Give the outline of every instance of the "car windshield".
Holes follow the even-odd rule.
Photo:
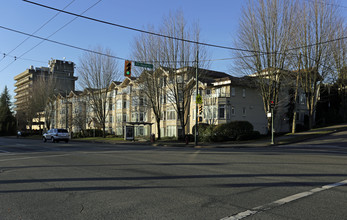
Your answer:
[[[58,129],[58,133],[67,133],[69,132],[65,129]]]

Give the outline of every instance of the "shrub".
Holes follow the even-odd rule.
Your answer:
[[[246,140],[250,138],[255,138],[259,132],[253,133],[253,126],[250,122],[246,121],[233,121],[225,124],[221,124],[217,126],[214,126],[212,132],[210,129],[209,132],[209,136],[204,139],[207,141],[220,141],[241,140]]]
[[[204,131],[207,127],[212,126],[206,123],[199,123],[198,126],[198,130],[200,135],[200,131]],[[192,134],[195,135],[195,124],[192,129]]]
[[[252,131],[252,132],[244,134],[240,134],[242,135],[237,136],[236,140],[238,141],[249,140],[255,139],[260,137],[260,133],[257,131]]]
[[[215,127],[214,125],[210,125],[204,129],[200,129],[199,132],[199,140],[203,141],[204,142],[210,142],[214,141],[215,137],[214,134],[213,130],[214,132],[214,127]]]
[[[84,131],[86,132],[85,133],[86,137],[94,137],[94,131],[95,133],[95,137],[102,137],[103,135],[103,134],[102,130],[94,129],[96,130],[92,129],[88,129]]]
[[[216,126],[213,131],[214,135],[214,140],[217,141],[222,141],[235,140],[236,136],[234,130],[230,128],[230,123],[226,123],[228,124],[221,124]]]
[[[240,134],[244,134],[251,133],[253,130],[253,126],[250,122],[246,121],[235,121],[228,123],[229,124],[228,129],[234,130],[233,131],[236,136],[242,135]]]

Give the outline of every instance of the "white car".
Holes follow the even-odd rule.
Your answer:
[[[51,129],[44,133],[42,138],[44,143],[45,142],[48,140],[49,140],[54,143],[54,142],[65,141],[67,143],[69,140],[69,134],[67,130],[65,129]]]

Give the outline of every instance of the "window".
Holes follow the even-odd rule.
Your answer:
[[[176,136],[176,126],[167,126],[167,135],[168,137],[172,137]]]
[[[305,104],[305,101],[306,97],[304,93],[303,92],[300,96],[300,104]]]
[[[219,119],[224,119],[225,117],[225,105],[219,105]]]
[[[132,113],[131,116],[131,121],[134,122],[138,122],[138,113]]]
[[[123,114],[123,122],[127,122],[127,114]]]
[[[121,109],[122,107],[122,100],[117,100],[116,103],[116,109]]]
[[[213,106],[213,119],[217,119],[217,106]]]
[[[234,117],[235,113],[235,107],[233,105],[231,108],[231,115],[233,115]]]
[[[217,88],[215,91],[217,97],[220,97],[220,88]]]
[[[212,116],[213,106],[205,106],[204,109],[203,113],[204,111],[204,118],[208,119],[212,119]]]
[[[139,102],[139,98],[137,97],[132,97],[132,106],[138,106]],[[141,99],[140,98],[140,100],[141,100]]]
[[[206,95],[210,95],[211,94],[211,90],[209,89],[206,90]]]
[[[144,99],[145,98],[141,97],[139,99],[139,104],[140,106],[144,106]]]
[[[126,86],[128,87],[122,89],[122,93],[125,94],[129,94],[130,92],[130,86]]]
[[[177,76],[177,83],[183,83],[183,77],[181,76]]]
[[[230,105],[226,105],[226,119],[230,119]]]
[[[216,93],[217,97],[226,97],[226,87],[223,87],[216,89]]]
[[[172,91],[168,91],[167,96],[167,103],[175,103],[175,97]]]
[[[128,107],[128,101],[124,101],[123,104],[123,109],[127,109]]]
[[[246,97],[246,89],[243,89],[242,92],[243,99],[244,98]]]
[[[165,121],[167,117],[165,116],[167,116],[167,112],[165,111],[163,111],[162,114],[162,120]]]
[[[242,115],[245,116],[246,116],[246,107],[243,107],[242,111]]]
[[[144,135],[144,127],[143,126],[139,126],[138,129],[137,135],[142,136]]]
[[[116,116],[116,120],[118,123],[122,122],[122,114],[121,113],[117,113]]]
[[[174,113],[176,113],[174,109],[173,108],[169,108],[171,109],[168,109],[167,114],[167,120],[175,120],[176,118],[176,114]]]
[[[111,114],[109,117],[109,123],[112,123],[113,122],[113,118]]]
[[[231,93],[232,96],[235,96],[235,88],[232,88]]]
[[[218,97],[226,97],[226,87],[221,87],[220,90],[220,96]]]
[[[123,128],[121,127],[116,127],[116,134],[119,135],[123,135]]]
[[[141,122],[146,121],[147,117],[146,119],[146,112],[140,112],[140,120]]]
[[[166,94],[162,94],[161,97],[160,102],[161,100],[161,104],[166,104]]]

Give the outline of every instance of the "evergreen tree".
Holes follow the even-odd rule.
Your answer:
[[[15,134],[16,128],[16,120],[11,109],[11,104],[9,91],[8,90],[6,85],[5,88],[0,97],[0,135],[11,135]]]

